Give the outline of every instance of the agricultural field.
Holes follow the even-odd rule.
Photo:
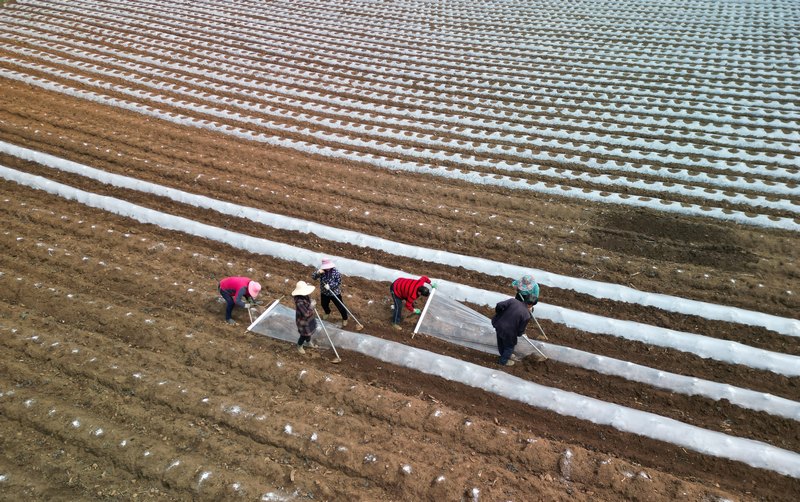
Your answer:
[[[0,500],[329,500],[398,501],[797,500],[800,495],[800,78],[800,4],[790,0],[514,1],[327,0],[252,1],[0,0],[0,409]],[[262,283],[261,300],[291,308],[294,284],[310,278],[323,256],[333,259],[344,276],[344,301],[365,329],[347,336],[402,344],[406,360],[341,345],[338,365],[325,347],[299,354],[290,343],[248,330],[248,311],[234,310],[235,325],[226,325],[218,280],[243,274]],[[525,357],[513,367],[498,366],[497,355],[412,331],[417,318],[406,315],[399,332],[390,328],[392,278],[431,276],[440,294],[489,318],[523,272],[539,280],[542,296],[526,333],[550,358]]]

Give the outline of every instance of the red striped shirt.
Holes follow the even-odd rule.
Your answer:
[[[413,304],[417,297],[417,292],[420,286],[431,283],[431,280],[427,276],[422,276],[418,279],[402,278],[395,280],[392,286],[392,290],[396,296],[406,301],[406,309],[413,312],[414,308]]]

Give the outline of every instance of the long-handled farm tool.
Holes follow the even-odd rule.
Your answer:
[[[542,335],[542,339],[544,340],[548,340],[548,338],[542,328],[535,316],[534,317],[531,313],[531,316],[534,320]]]
[[[314,309],[315,313],[319,322],[322,327],[329,342],[333,350],[335,355],[335,359],[331,360],[332,363],[337,364],[341,362],[341,360],[336,349],[318,312],[315,307]]]
[[[356,318],[348,308],[332,291],[329,285],[325,284],[324,286],[326,290],[328,290],[339,305],[341,305],[349,315],[349,316],[353,318],[357,324],[356,329],[357,331],[361,331],[364,327],[362,323]]]
[[[523,334],[523,338],[538,352],[543,359],[540,359],[543,361],[548,359],[548,358],[526,335]]]

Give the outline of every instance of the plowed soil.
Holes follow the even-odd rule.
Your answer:
[[[247,312],[235,310],[236,327],[225,325],[215,283],[227,275],[247,275],[261,282],[263,300],[288,297],[296,280],[311,281],[309,268],[127,219],[5,181],[0,181],[0,354],[0,498],[7,500],[483,500],[797,500],[799,480],[542,410],[346,351],[339,366],[322,350],[300,355],[286,344],[245,332]],[[799,308],[798,237],[793,233],[520,192],[334,161],[155,119],[0,78],[0,140],[98,168],[230,202],[402,242],[794,318]],[[527,361],[503,370],[528,380],[658,414],[702,427],[800,452],[798,422],[699,397],[677,394],[554,362]],[[133,191],[122,190],[0,153],[0,164],[86,190],[250,235],[496,291],[511,291],[507,280],[275,229]],[[800,400],[800,380],[540,321],[551,342],[658,368]],[[542,302],[737,342],[800,356],[800,341],[762,329],[672,313],[545,287]],[[409,338],[411,320],[399,334],[389,328],[388,284],[345,276],[345,301],[371,334],[493,367],[497,358],[424,337]]]

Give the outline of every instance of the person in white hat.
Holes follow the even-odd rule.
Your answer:
[[[304,346],[310,346],[311,342],[311,337],[317,328],[316,315],[315,307],[316,303],[312,301],[309,295],[315,290],[315,286],[307,284],[303,281],[298,281],[292,293],[295,302],[296,310],[296,324],[300,335],[297,344],[298,350],[301,354],[305,353]]]
[[[227,277],[221,280],[218,285],[218,289],[220,294],[226,302],[225,322],[234,326],[236,323],[232,318],[232,313],[234,306],[238,306],[242,308],[248,308],[256,303],[255,299],[258,295],[261,289],[261,285],[247,277]]]
[[[347,327],[348,321],[348,313],[343,303],[341,291],[341,274],[336,268],[334,263],[329,258],[324,258],[319,269],[312,274],[312,279],[320,281],[320,291],[321,305],[324,312],[322,319],[327,321],[331,312],[330,304],[332,299],[342,318],[341,328]]]

